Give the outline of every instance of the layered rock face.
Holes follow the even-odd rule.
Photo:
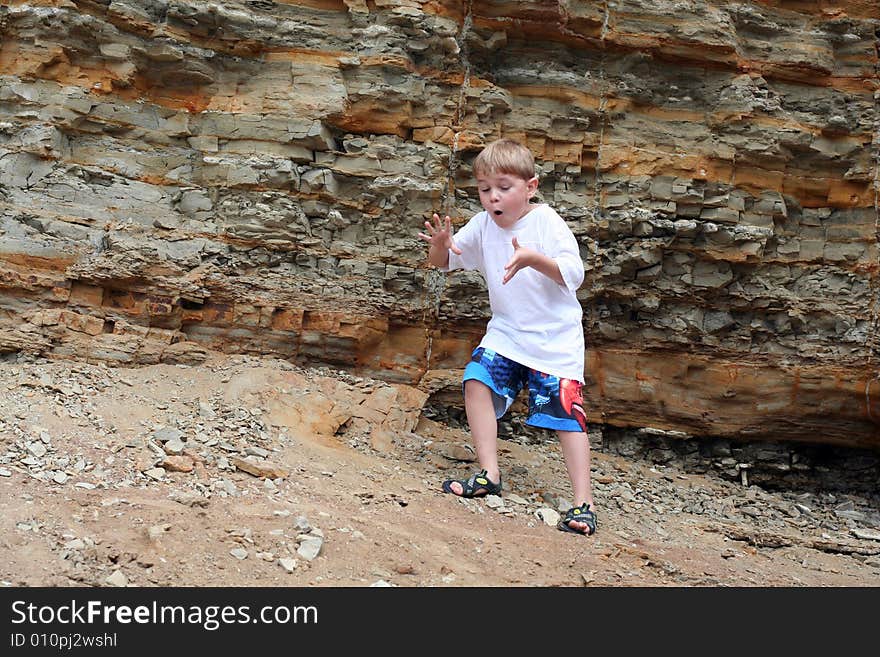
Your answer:
[[[304,364],[326,364],[430,390],[452,389],[490,314],[482,280],[472,273],[441,274],[427,267],[417,232],[434,211],[451,214],[459,226],[480,209],[469,165],[482,145],[503,135],[523,140],[538,158],[541,199],[560,211],[581,243],[587,278],[580,292],[588,347],[586,397],[592,422],[739,439],[797,440],[880,448],[878,213],[880,130],[878,59],[880,6],[872,0],[834,2],[658,0],[496,2],[492,0],[306,0],[219,2],[188,0],[7,0],[0,8],[0,350],[123,363],[198,362],[208,349],[280,355]]]

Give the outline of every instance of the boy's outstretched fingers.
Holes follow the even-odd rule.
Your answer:
[[[451,218],[447,215],[442,223],[436,212],[433,216],[434,224],[432,225],[429,221],[425,221],[424,224],[428,232],[426,233],[418,233],[419,237],[433,246],[445,247],[453,251],[456,255],[461,255],[462,251],[456,246],[452,239],[452,227]]]
[[[438,215],[435,212],[432,217],[436,225],[436,229],[429,221],[425,221],[424,225],[429,233],[418,233],[419,237],[425,241],[430,242],[437,232],[440,232],[441,228],[440,220]]]

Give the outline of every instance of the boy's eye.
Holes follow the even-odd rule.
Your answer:
[[[478,190],[482,193],[486,193],[489,192],[489,189],[487,188],[482,188]]]

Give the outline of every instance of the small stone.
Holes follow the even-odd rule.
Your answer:
[[[229,460],[236,468],[254,476],[273,479],[288,477],[289,471],[281,466],[268,462],[257,462],[247,459],[239,457],[234,457]]]
[[[209,504],[209,500],[197,493],[193,492],[182,492],[174,491],[169,498],[185,506],[194,507],[207,507]]]
[[[166,442],[164,446],[164,451],[168,454],[174,455],[178,455],[183,452],[186,446],[181,440],[177,439],[173,439]]]
[[[852,530],[852,534],[857,538],[865,540],[869,540],[880,541],[880,531],[865,529],[857,528]]]
[[[215,484],[217,489],[223,492],[229,496],[236,496],[238,493],[238,489],[233,482],[225,478]]]
[[[242,548],[236,548],[232,550],[231,549],[230,554],[237,559],[242,560],[246,559],[248,556],[248,551]]]
[[[39,458],[45,456],[48,450],[42,443],[38,442],[33,442],[31,443],[27,443],[27,449],[34,457]]]
[[[152,468],[143,472],[143,474],[157,481],[163,480],[165,475],[165,470],[161,468]]]
[[[66,549],[77,550],[82,549],[86,546],[82,539],[76,538],[66,543],[63,547]]]
[[[153,438],[162,443],[175,440],[179,440],[183,437],[183,433],[177,429],[169,428],[162,428],[153,432]]]
[[[459,444],[445,447],[441,452],[442,456],[450,460],[462,462],[474,462],[476,458],[472,447],[465,445],[457,445]]]
[[[5,477],[9,477],[12,475],[12,471],[5,468],[0,468],[0,476]]]
[[[159,217],[153,220],[153,225],[154,227],[163,229],[168,230],[172,230],[178,228],[180,224],[179,220],[173,217]]]
[[[286,572],[291,573],[297,568],[298,563],[296,559],[290,558],[280,558],[278,561],[279,564]]]
[[[555,510],[548,507],[542,507],[535,512],[536,517],[544,522],[546,525],[555,527],[561,518],[560,514]]]
[[[192,472],[194,468],[194,462],[188,456],[168,456],[161,461],[160,466],[167,471],[183,472],[185,473]]]
[[[557,503],[556,510],[560,513],[564,513],[568,511],[574,505],[566,499],[562,497],[557,497]]]
[[[382,579],[380,579],[370,584],[370,587],[393,587],[394,585]]]
[[[116,570],[104,580],[107,585],[118,587],[126,587],[128,584],[128,580],[124,573],[120,570]]]
[[[319,537],[306,536],[297,549],[297,554],[308,561],[314,560],[321,552],[323,540]]]
[[[51,479],[56,483],[61,484],[65,484],[68,479],[68,475],[62,471],[55,471]]]
[[[500,496],[490,494],[486,496],[485,501],[487,506],[494,509],[500,509],[504,507],[504,502]]]

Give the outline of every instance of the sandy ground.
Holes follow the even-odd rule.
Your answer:
[[[300,370],[278,360],[218,356],[201,366],[159,365],[128,369],[64,361],[31,360],[0,364],[0,578],[5,586],[391,586],[412,587],[443,586],[880,586],[880,540],[871,540],[872,527],[830,514],[831,507],[874,519],[878,510],[865,500],[792,491],[772,492],[598,452],[593,453],[593,474],[600,530],[591,538],[560,532],[543,520],[571,494],[557,443],[502,442],[501,454],[506,489],[501,500],[462,500],[439,492],[442,479],[471,472],[465,434],[423,419],[412,430],[370,435],[370,423],[347,421],[338,398],[338,390],[387,391],[383,385],[326,371]],[[235,459],[247,456],[263,468],[254,475],[234,466]],[[289,412],[294,398],[308,398],[310,414]]]

